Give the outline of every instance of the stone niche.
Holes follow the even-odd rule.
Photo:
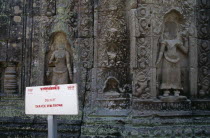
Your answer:
[[[73,82],[73,55],[71,46],[67,38],[67,35],[63,32],[55,32],[51,35],[50,40],[49,52],[47,53],[46,60],[47,64],[46,75],[46,84],[51,84],[55,85],[60,84],[68,84]]]
[[[181,2],[177,2],[169,0],[168,2],[164,1],[141,1],[137,3],[142,3],[135,7],[131,7],[127,14],[128,14],[130,35],[130,72],[132,75],[132,104],[131,109],[133,112],[133,116],[137,117],[150,115],[154,112],[160,116],[164,115],[161,111],[167,110],[171,110],[175,111],[182,110],[188,111],[185,114],[191,111],[191,102],[198,97],[197,89],[198,79],[198,56],[197,35],[195,7],[194,3]]]
[[[171,11],[166,14],[165,13],[162,29],[161,35],[158,41],[157,59],[156,63],[157,69],[157,81],[156,79],[157,85],[157,94],[161,100],[166,101],[178,101],[187,100],[186,96],[190,97],[190,90],[189,85],[190,87],[189,68],[190,70],[189,61],[189,47],[190,49],[189,42],[189,34],[188,30],[185,29],[188,29],[181,26],[185,24],[184,21],[183,16],[179,12],[175,10],[171,10]],[[195,57],[190,57],[193,58]]]

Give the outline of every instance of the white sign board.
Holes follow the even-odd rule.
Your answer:
[[[28,114],[47,115],[77,115],[78,113],[78,91],[77,84],[65,84],[63,85],[58,85],[42,86],[30,87],[26,87],[25,98],[25,113]]]

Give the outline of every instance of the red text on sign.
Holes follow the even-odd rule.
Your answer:
[[[39,88],[42,90],[40,91],[47,90],[59,90],[60,88],[60,87],[56,85],[53,87],[45,87]]]
[[[45,99],[45,102],[53,102],[57,99],[55,98],[51,98],[53,99]]]
[[[28,92],[32,92],[34,90],[32,89],[28,89]]]
[[[68,86],[68,90],[74,90],[75,86]]]
[[[35,108],[42,108],[55,107],[63,107],[63,104],[48,104],[46,105],[35,105]]]

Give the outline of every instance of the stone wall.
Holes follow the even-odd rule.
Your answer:
[[[24,115],[24,95],[25,87],[53,84],[54,69],[57,65],[49,63],[52,55],[65,40],[65,49],[70,59],[66,65],[71,67],[67,69],[72,72],[72,77],[68,82],[78,83],[79,89],[80,112],[78,116],[58,116],[59,137],[186,137],[210,137],[210,105],[209,48],[210,21],[209,20],[210,4],[209,0],[70,0],[0,0],[0,107],[0,135],[11,137],[47,137],[46,116]]]

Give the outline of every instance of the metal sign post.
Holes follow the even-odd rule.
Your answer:
[[[48,121],[48,138],[57,138],[57,123],[56,116],[52,115],[48,115],[47,119]]]

